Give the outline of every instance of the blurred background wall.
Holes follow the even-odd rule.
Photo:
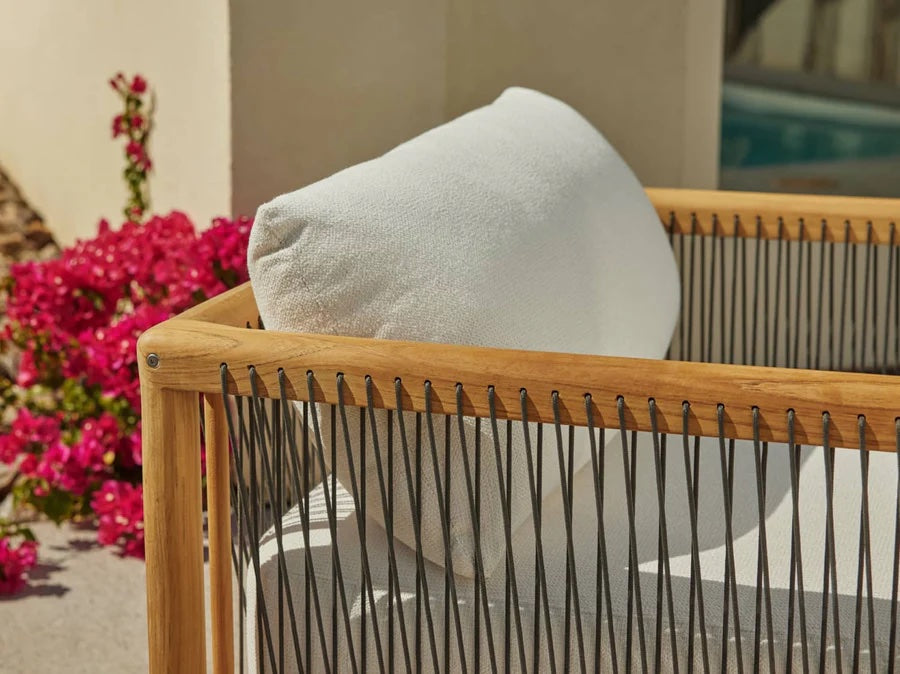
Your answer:
[[[146,75],[157,92],[159,100],[151,149],[155,170],[150,182],[154,211],[184,210],[199,224],[230,211],[231,196],[229,19],[227,0],[157,0],[148,3],[129,0],[89,0],[82,2],[0,0],[0,165],[5,166],[62,244],[94,233],[100,216],[120,223],[126,190],[120,175],[124,165],[122,144],[111,142],[111,121],[120,103],[106,81],[119,70]]]
[[[294,190],[352,164],[373,157],[445,120],[446,22],[444,0],[386,0],[378,3],[367,0],[231,0],[233,199],[235,212],[250,213],[261,203],[283,192]]]
[[[646,184],[710,187],[717,183],[722,44],[725,6],[723,0],[415,0],[158,0],[154,4],[132,0],[92,0],[81,2],[0,0],[0,159],[62,243],[93,233],[101,215],[118,223],[124,199],[122,145],[110,141],[110,124],[119,102],[105,82],[118,70],[146,75],[159,96],[151,152],[156,167],[150,181],[153,210],[183,209],[202,227],[214,214],[252,213],[261,202],[383,152],[403,140],[492,99],[509,85],[533,86],[570,102],[611,139]]]
[[[880,82],[897,85],[900,81],[900,3],[895,0],[728,0],[728,29],[726,33],[725,56],[729,63],[752,65],[763,68],[809,72],[829,76],[836,79],[863,82]],[[746,34],[741,35],[741,17],[758,13],[758,20],[747,26]]]
[[[722,37],[724,10],[721,0],[631,0],[626,3],[610,0],[450,0],[448,18],[448,115],[453,116],[490,101],[501,89],[512,83],[533,87],[567,101],[588,118],[618,149],[646,185],[714,186],[716,182]]]
[[[713,187],[717,179],[722,37],[724,12],[723,0],[591,0],[467,0],[366,2],[362,0],[271,0],[265,3],[231,0],[234,206],[244,212],[280,192],[300,187],[350,164],[376,156],[413,135],[492,100],[508,85],[535,87],[569,102],[606,134],[646,184]]]

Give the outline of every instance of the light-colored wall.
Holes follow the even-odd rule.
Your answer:
[[[395,145],[445,120],[445,13],[443,0],[269,0],[263,4],[251,0],[231,0],[233,109],[234,209],[245,213],[278,194],[304,186],[349,165],[378,156]]]
[[[92,234],[101,215],[118,222],[125,194],[121,145],[110,140],[110,121],[119,104],[105,82],[117,70],[144,73],[156,88],[159,102],[152,148],[155,167],[152,183],[153,210],[183,209],[202,227],[212,216],[231,212],[252,214],[260,203],[378,154],[422,131],[494,98],[507,86],[517,84],[540,88],[573,104],[611,139],[646,184],[710,187],[716,183],[723,0],[554,0],[387,0],[375,3],[364,0],[159,0],[153,4],[121,0],[93,0],[83,3],[0,0],[0,157],[64,243]]]
[[[452,117],[491,100],[509,84],[533,87],[567,101],[588,118],[612,142],[646,185],[714,187],[717,179],[722,40],[725,5],[719,0],[631,0],[628,4],[611,0],[449,0],[448,53],[448,112]]]
[[[684,54],[681,71],[684,79],[682,120],[683,130],[679,150],[682,161],[681,181],[662,179],[659,184],[695,188],[713,189],[718,187],[720,171],[721,103],[724,38],[725,0],[687,0],[684,12]]]
[[[839,38],[836,45],[835,74],[839,77],[849,79],[865,79],[869,71],[871,54],[864,46],[870,44],[871,36],[873,5],[867,0],[844,0],[838,7]]]
[[[818,46],[812,67],[814,72],[848,80],[865,81],[869,79],[872,59],[874,0],[835,0],[820,7],[820,22],[815,25],[814,0],[779,0],[765,12],[734,58],[736,63],[756,65],[766,69],[797,71],[804,70],[804,58],[812,29],[818,31]]]
[[[428,128],[492,100],[508,85],[528,85],[559,97],[576,107],[608,136],[647,185],[713,187],[717,181],[722,38],[723,0],[591,0],[386,0],[374,3],[363,0],[272,0],[263,4],[242,0],[231,0],[232,15],[234,206],[245,212],[279,193],[300,187],[346,166],[373,157]]]
[[[769,8],[761,18],[751,38],[745,45],[740,60],[755,62],[764,67],[776,69],[799,69],[802,65],[811,14],[812,0],[781,0]]]
[[[120,103],[106,82],[118,70],[144,73],[158,93],[156,128],[150,146],[156,169],[151,182],[152,208],[159,213],[178,208],[191,215],[198,227],[205,227],[212,216],[230,213],[230,84],[228,52],[229,28],[227,0],[157,0],[148,3],[129,0],[89,0],[83,3],[52,0],[0,0],[0,158],[63,243],[94,234],[100,216],[118,224],[127,193],[120,173],[124,167],[121,144],[110,139],[111,120]]]

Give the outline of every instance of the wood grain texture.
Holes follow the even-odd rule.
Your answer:
[[[224,403],[221,395],[208,394],[204,395],[208,523],[212,653],[212,665],[214,674],[234,673],[234,637],[231,554],[232,550],[230,489],[230,459]]]
[[[761,440],[788,441],[788,409],[795,410],[794,438],[797,443],[822,444],[823,412],[830,414],[830,438],[834,446],[855,447],[859,446],[858,418],[866,415],[866,445],[871,449],[895,451],[895,420],[900,414],[900,378],[889,376],[535,352],[330,336],[305,335],[241,329],[185,320],[173,320],[150,329],[140,340],[139,351],[160,354],[160,367],[145,373],[154,384],[168,388],[216,393],[221,390],[219,364],[229,364],[229,392],[250,395],[249,365],[256,367],[262,396],[279,398],[278,369],[285,371],[289,399],[308,400],[306,371],[314,372],[316,402],[337,402],[336,373],[344,373],[346,404],[365,405],[365,376],[372,377],[376,407],[395,408],[394,379],[401,378],[404,410],[425,411],[424,382],[430,380],[433,391],[432,408],[436,413],[456,413],[456,382],[464,386],[463,410],[466,415],[489,416],[487,389],[493,387],[498,418],[521,419],[520,390],[527,390],[527,414],[530,421],[553,422],[552,392],[559,393],[561,422],[586,426],[585,395],[591,393],[595,425],[618,429],[617,398],[624,397],[627,429],[650,431],[649,399],[655,399],[660,432],[682,432],[682,402],[690,402],[690,433],[715,437],[718,433],[718,405],[724,405],[724,429],[727,437],[752,439],[753,407],[759,407]]]
[[[142,375],[142,435],[149,660],[151,674],[198,674],[206,671],[203,577],[203,549],[200,456],[199,396],[191,391],[165,389],[154,384]]]
[[[665,227],[683,235],[693,232],[704,235],[756,237],[759,223],[759,237],[769,239],[784,238],[790,240],[830,241],[864,243],[871,237],[873,243],[884,245],[891,243],[891,230],[900,219],[900,199],[825,196],[655,188],[648,188],[647,193]],[[893,245],[900,245],[900,232],[894,231]]]
[[[254,328],[258,326],[259,313],[250,283],[246,282],[219,295],[191,308],[180,314],[176,318],[181,319],[205,321],[212,323],[237,327],[246,327],[248,324]]]

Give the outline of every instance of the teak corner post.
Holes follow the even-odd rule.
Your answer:
[[[207,671],[204,594],[203,528],[200,451],[200,408],[202,391],[206,427],[207,499],[209,530],[209,574],[213,671],[234,672],[229,471],[230,463],[223,398],[214,389],[203,391],[192,383],[189,371],[179,376],[172,363],[174,357],[187,351],[216,370],[215,353],[202,358],[195,348],[203,344],[181,343],[172,328],[177,321],[193,317],[207,321],[210,329],[229,323],[239,325],[257,321],[257,311],[248,285],[223,295],[145,333],[138,342],[138,360],[141,380],[145,534],[149,655],[150,673],[195,674]],[[162,373],[175,375],[161,380]]]
[[[145,543],[147,572],[147,603],[150,652],[150,672],[192,673],[205,671],[204,579],[200,450],[199,397],[196,393],[166,389],[144,379],[141,386],[144,490]]]
[[[725,437],[750,439],[756,414],[761,440],[822,445],[822,413],[829,412],[831,446],[859,447],[859,402],[866,413],[866,444],[869,449],[895,452],[900,383],[896,376],[546,353],[250,330],[259,315],[248,283],[147,331],[137,343],[141,379],[149,657],[151,674],[198,674],[206,671],[200,428],[201,394],[205,405],[211,604],[212,662],[216,674],[234,671],[229,500],[229,457],[220,374],[221,363],[229,364],[228,394],[251,395],[250,365],[264,397],[279,397],[279,373],[283,371],[288,399],[307,400],[306,372],[316,372],[315,402],[338,403],[334,373],[343,372],[344,398],[350,406],[366,399],[366,379],[370,379],[376,407],[394,408],[394,381],[403,380],[403,409],[426,412],[421,382],[430,380],[432,393],[431,408],[434,413],[454,412],[457,382],[471,392],[493,387],[498,418],[521,419],[520,390],[528,388],[528,420],[554,423],[553,393],[559,394],[561,423],[585,425],[584,394],[590,392],[596,426],[616,425],[618,398],[624,401],[627,430],[651,431],[648,398],[653,397],[659,431],[681,433],[684,401],[690,401],[689,434],[716,437],[722,408]],[[900,244],[893,231],[898,201],[676,190],[647,190],[665,228],[702,235],[751,236],[861,241]],[[464,397],[463,413],[485,417],[490,413],[481,396]],[[794,428],[788,429],[787,410],[793,410]]]

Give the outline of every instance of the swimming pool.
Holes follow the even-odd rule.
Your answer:
[[[900,196],[900,110],[866,103],[837,100],[727,81],[723,87],[721,147],[720,151],[721,187],[728,189],[752,189],[782,191],[826,192],[880,196]]]

